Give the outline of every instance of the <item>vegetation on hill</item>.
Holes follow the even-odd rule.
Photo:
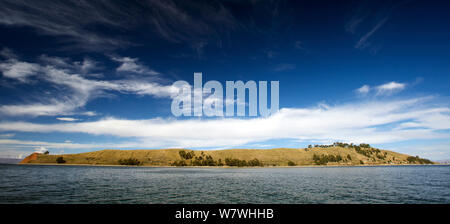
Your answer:
[[[234,159],[230,158],[226,158],[225,161],[226,165],[231,166],[236,166],[240,167],[247,166],[263,166],[263,163],[261,162],[257,159],[256,158],[252,160],[247,161],[245,160]]]
[[[426,164],[433,164],[433,162],[427,159],[421,158],[417,156],[413,157],[414,156],[410,156],[408,157],[407,158],[407,162],[415,164],[413,163]]]
[[[341,156],[339,155],[336,156],[332,155],[321,155],[319,156],[315,154],[313,156],[313,160],[316,165],[327,165],[328,162],[339,162],[343,160]]]
[[[185,150],[180,150],[179,153],[181,160],[178,160],[171,163],[172,166],[225,166],[223,165],[232,166],[236,166],[240,167],[249,166],[264,166],[258,159],[249,160],[249,161],[237,159],[229,158],[225,158],[225,165],[221,159],[216,160],[215,161],[211,155],[206,155],[202,150],[199,156],[195,156],[195,151],[190,151],[186,152]]]

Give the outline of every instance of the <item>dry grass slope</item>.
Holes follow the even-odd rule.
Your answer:
[[[405,164],[419,164],[416,161],[412,162],[408,161],[408,155],[385,150],[381,150],[370,148],[365,150],[374,150],[370,155],[365,155],[353,148],[335,146],[331,147],[317,147],[296,149],[292,148],[262,149],[236,149],[208,151],[194,151],[197,157],[203,152],[207,156],[211,156],[215,160],[225,161],[226,158],[245,160],[259,159],[265,166],[288,166],[288,162],[299,166],[312,165],[318,165],[313,159],[315,155],[319,156],[328,155],[339,156],[343,159],[338,162],[328,162],[324,165],[362,165]],[[104,150],[84,153],[74,154],[55,155],[33,154],[23,160],[21,164],[56,164],[57,157],[63,157],[65,164],[111,165],[119,165],[119,160],[133,158],[139,160],[143,166],[171,166],[173,162],[183,160],[180,156],[179,152],[185,149],[162,149],[158,150]]]

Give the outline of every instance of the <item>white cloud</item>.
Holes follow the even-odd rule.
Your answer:
[[[68,122],[78,121],[79,119],[68,117],[59,117],[55,119],[58,119],[56,120],[65,121],[70,121]]]
[[[374,87],[373,88],[368,85],[364,85],[357,89],[356,88],[356,93],[362,96],[366,95],[374,89],[377,92],[374,94],[378,96],[383,95],[390,95],[397,92],[404,90],[406,88],[406,84],[404,83],[400,83],[393,81]]]
[[[368,85],[363,85],[363,86],[357,89],[356,92],[361,95],[366,95],[368,94],[370,90],[370,86]]]
[[[34,141],[13,139],[0,139],[0,158],[23,158],[27,156],[33,152],[43,153],[46,151],[52,151],[54,155],[58,149],[60,154],[66,151],[79,150],[98,150],[108,148],[127,146],[124,144],[104,144],[100,145],[96,144],[90,144],[88,143],[84,144],[68,142],[66,141],[61,143],[57,142]]]
[[[132,141],[134,142],[130,142],[110,143],[112,142],[98,144],[84,143],[75,143],[71,141],[67,140],[63,142],[55,142],[35,141],[12,139],[0,139],[0,158],[22,158],[28,155],[33,152],[38,152],[42,153],[48,150],[53,152],[52,155],[59,151],[59,155],[65,152],[73,152],[73,150],[79,151],[80,150],[97,150],[117,148],[138,148],[143,145],[154,148],[162,147],[162,145],[155,144],[149,143],[143,144],[140,142]]]
[[[96,112],[92,111],[88,111],[81,113],[81,115],[88,116],[94,116],[98,115]]]
[[[33,63],[23,62],[18,61],[15,59],[10,59],[2,63],[0,63],[0,71],[2,72],[4,77],[17,79],[18,80],[22,82],[26,81],[28,76],[30,76],[34,75],[38,72],[39,68],[39,65]]]
[[[123,57],[112,57],[112,60],[116,61],[121,63],[121,64],[116,70],[119,72],[131,72],[139,74],[148,75],[158,75],[159,73],[151,69],[150,69],[146,66],[139,63],[137,58]]]
[[[6,133],[4,134],[0,134],[0,138],[10,138],[15,136],[15,134],[13,133]]]
[[[50,149],[87,149],[98,148],[99,146],[100,145],[92,144],[83,144],[68,142],[59,143],[57,142],[33,141],[23,140],[13,139],[0,139],[0,146],[7,146],[7,148],[15,148],[32,147],[34,150],[41,151],[45,152],[45,150]],[[104,145],[106,146],[101,146],[103,147],[107,147],[110,145]],[[1,152],[4,149],[0,149]]]
[[[445,159],[449,159],[450,157],[450,145],[448,141],[442,142],[432,142],[426,141],[423,143],[418,143],[411,145],[403,146],[399,146],[395,147],[396,152],[405,153],[411,155],[419,155],[422,157],[430,159],[436,161],[436,160]]]
[[[47,148],[46,148],[42,146],[39,147],[34,149],[36,153],[42,153],[40,154],[47,152],[48,151]]]
[[[210,119],[202,120],[195,119],[181,120],[159,118],[142,120],[131,120],[111,118],[106,118],[91,122],[76,122],[68,124],[40,124],[25,122],[0,122],[0,131],[31,132],[44,132],[85,133],[95,135],[110,135],[120,137],[132,137],[138,139],[140,145],[144,146],[148,143],[169,147],[228,147],[279,139],[310,140],[337,140],[357,143],[366,142],[371,144],[423,139],[430,139],[449,138],[450,134],[440,131],[450,127],[449,108],[428,106],[426,102],[431,98],[414,98],[414,99],[390,101],[374,101],[334,106],[310,108],[283,108],[276,114],[266,118],[241,119],[231,118]],[[410,122],[420,123],[420,128],[412,128],[401,126]]]
[[[0,113],[10,116],[51,116],[61,114],[70,114],[78,107],[82,105],[65,102],[55,102],[53,105],[52,103],[46,104],[37,103],[35,104],[28,104],[8,105],[4,105],[0,106]]]
[[[81,71],[84,71],[82,72],[87,73],[91,71],[92,70],[97,68],[97,62],[94,61],[90,59],[85,58],[83,61],[84,62],[79,62],[75,64],[78,65]]]
[[[377,95],[389,95],[395,92],[403,90],[406,86],[406,84],[402,83],[398,83],[394,81],[388,83],[386,83],[382,85],[376,87],[377,91]]]
[[[57,57],[53,57],[46,55],[42,55],[39,57],[39,61],[46,65],[50,65],[57,68],[62,69],[73,72],[77,72],[84,75],[92,76],[97,77],[101,77],[101,74],[91,74],[91,71],[100,69],[97,62],[88,58],[85,58],[81,61],[71,61],[70,59],[66,58]]]
[[[7,59],[16,59],[17,57],[17,55],[9,48],[5,48],[7,47],[3,48],[0,52],[0,56],[1,56]]]

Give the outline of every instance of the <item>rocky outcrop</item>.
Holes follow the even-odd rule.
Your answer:
[[[32,163],[30,162],[34,161],[38,160],[38,154],[40,153],[34,153],[30,155],[23,159],[20,163],[21,164]]]

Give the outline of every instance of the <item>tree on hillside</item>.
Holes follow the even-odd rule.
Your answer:
[[[180,157],[185,159],[186,155],[186,152],[183,150],[179,151],[179,153]]]
[[[195,157],[195,155],[194,151],[187,152],[184,150],[183,150],[179,151],[179,153],[180,157],[187,160],[191,159]]]
[[[370,145],[369,144],[361,143],[359,146],[362,148],[370,148]]]

